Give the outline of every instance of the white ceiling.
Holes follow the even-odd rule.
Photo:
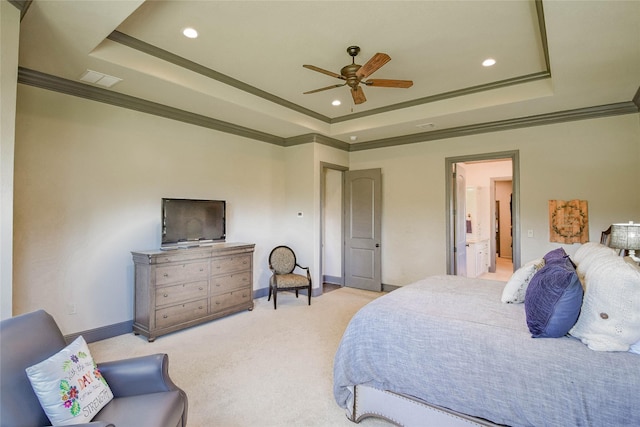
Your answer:
[[[162,1],[33,1],[21,24],[20,67],[75,81],[88,69],[124,79],[109,90],[284,138],[316,133],[352,144],[350,136],[357,136],[357,143],[471,125],[631,101],[640,86],[640,1],[543,1],[545,29],[542,33],[534,1],[194,1],[184,0]],[[415,83],[410,89],[363,87],[368,101],[354,106],[347,86],[304,96],[303,92],[342,82],[336,78],[301,67],[306,63],[337,73],[352,60],[345,49],[352,44],[362,47],[356,63],[363,64],[378,51],[389,54],[393,59],[369,78],[408,79]],[[181,34],[184,27],[195,27],[201,35],[192,41]],[[490,56],[498,61],[494,68],[481,67],[481,62]],[[495,83],[514,80],[518,83],[491,88]],[[338,108],[330,104],[335,98],[343,102]],[[132,48],[126,40],[140,44],[144,47]]]

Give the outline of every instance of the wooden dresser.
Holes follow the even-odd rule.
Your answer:
[[[211,246],[164,251],[158,250],[132,252],[135,269],[135,311],[133,327],[134,333],[145,335],[151,343],[159,336],[244,310],[253,310],[253,258],[254,244],[238,243],[218,243]]]

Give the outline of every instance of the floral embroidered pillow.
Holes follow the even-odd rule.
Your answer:
[[[44,411],[47,415],[53,426],[77,424],[90,422],[100,409],[113,399],[113,395],[108,385],[93,360],[85,340],[80,336],[65,348],[47,359],[26,369],[27,375]]]

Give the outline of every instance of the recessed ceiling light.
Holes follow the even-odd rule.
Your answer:
[[[496,64],[496,60],[492,58],[488,58],[482,62],[482,64],[484,67],[488,67],[492,66]]]
[[[194,28],[188,27],[183,30],[183,35],[189,38],[191,38],[193,39],[198,37],[198,33]]]
[[[337,106],[341,105],[341,101],[339,100],[334,100],[333,102],[332,100],[332,104],[333,106]]]

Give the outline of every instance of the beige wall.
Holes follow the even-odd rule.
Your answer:
[[[549,243],[548,222],[548,199],[586,199],[589,205],[590,238],[599,242],[599,232],[614,222],[633,220],[640,223],[640,192],[632,190],[638,182],[638,160],[640,156],[640,114],[628,115],[572,122],[427,142],[398,147],[352,152],[350,158],[350,169],[382,168],[383,207],[382,266],[383,284],[405,285],[428,275],[446,273],[445,161],[448,157],[514,150],[520,151],[520,224],[525,236],[522,236],[521,257],[523,263],[540,256],[559,244]],[[578,245],[564,245],[567,252],[574,253]],[[534,238],[527,238],[525,232],[534,229]]]
[[[264,288],[268,282],[267,256],[270,248],[296,234],[295,217],[286,229],[282,219],[298,208],[311,212],[313,176],[312,159],[287,173],[285,169],[290,157],[296,158],[296,149],[285,152],[284,148],[58,93],[19,84],[15,180],[14,308],[17,313],[43,308],[52,313],[66,334],[126,321],[133,318],[133,267],[130,251],[157,248],[160,244],[160,201],[163,196],[227,200],[227,241],[256,242],[254,288]],[[75,305],[77,314],[69,315],[70,305]],[[297,149],[308,152],[310,144]],[[298,178],[298,184],[284,185]]]
[[[355,169],[382,168],[383,196],[382,274],[385,284],[404,285],[430,274],[443,274],[446,270],[445,235],[445,157],[520,149],[521,229],[535,229],[535,239],[522,239],[522,260],[529,260],[556,246],[548,242],[547,199],[588,199],[592,240],[613,221],[640,220],[640,198],[635,191],[618,191],[624,183],[637,182],[637,166],[640,155],[640,116],[636,114],[538,127],[349,153],[314,143],[285,148],[19,84],[16,128],[14,250],[14,308],[17,313],[43,308],[51,312],[67,334],[130,320],[133,316],[133,266],[129,251],[160,246],[160,197],[224,198],[228,203],[228,241],[256,242],[254,289],[265,289],[268,281],[267,256],[272,247],[283,242],[294,247],[300,260],[311,265],[316,289],[319,285],[321,161]],[[70,304],[75,305],[77,314],[68,314]]]

